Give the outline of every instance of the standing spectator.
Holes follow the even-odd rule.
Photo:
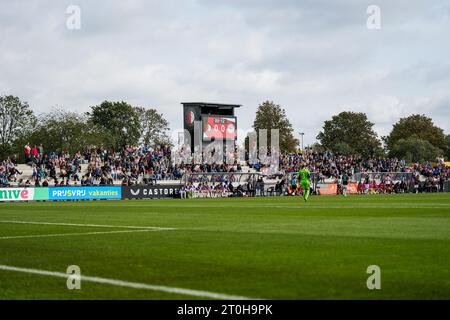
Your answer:
[[[38,152],[40,157],[42,158],[44,154],[44,151],[43,144],[41,143],[38,148]]]
[[[24,150],[25,162],[28,163],[30,162],[31,146],[30,148],[29,144],[27,144],[24,146]]]
[[[35,144],[31,150],[32,160],[32,161],[37,162],[39,157],[39,153],[37,148]]]
[[[443,176],[444,175],[440,175],[439,182],[439,190],[440,192],[444,192],[444,188],[445,180]]]

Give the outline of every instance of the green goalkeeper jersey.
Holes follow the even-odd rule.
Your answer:
[[[303,168],[305,169],[301,169],[298,173],[302,183],[309,183],[310,181],[310,172],[308,168]]]

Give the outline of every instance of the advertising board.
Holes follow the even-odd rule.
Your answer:
[[[118,187],[112,186],[111,187],[105,186],[94,186],[90,187],[87,186],[83,187],[59,187],[49,188],[49,200],[78,200],[101,199],[122,199],[121,187],[117,186]]]
[[[126,186],[122,187],[122,198],[127,199],[143,199],[164,198],[175,198],[179,197],[179,192],[181,188],[181,185],[158,185],[154,186]]]

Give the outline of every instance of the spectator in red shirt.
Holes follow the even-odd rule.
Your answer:
[[[39,153],[37,148],[35,144],[31,150],[31,154],[33,158],[33,160],[37,161],[36,160],[38,159]]]
[[[25,159],[27,163],[30,161],[30,155],[31,149],[29,145],[30,144],[26,144],[24,147],[24,153]]]

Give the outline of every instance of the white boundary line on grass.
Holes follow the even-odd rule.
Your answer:
[[[176,228],[163,227],[141,226],[131,226],[109,225],[88,224],[66,223],[46,222],[24,221],[19,221],[16,220],[12,221],[0,221],[0,223],[2,223],[9,224],[7,223],[16,224],[25,224],[48,225],[71,226],[87,227],[91,227],[114,228],[119,228],[136,229],[145,230],[143,229],[152,230],[157,230],[155,231],[164,230],[176,230]]]
[[[246,204],[240,205],[236,204],[220,203],[208,205],[198,202],[193,202],[191,206],[185,206],[189,202],[184,202],[184,204],[178,204],[174,205],[170,204],[163,205],[157,204],[128,204],[122,205],[122,208],[134,207],[145,208],[157,208],[164,207],[188,209],[193,208],[205,209],[208,208],[254,208],[286,208],[297,209],[301,208],[318,209],[384,209],[389,208],[398,209],[441,209],[450,208],[450,204],[433,203],[427,204],[403,203],[404,204],[398,203],[381,204],[363,203],[359,205],[356,203],[348,204],[350,203],[344,203],[341,205],[324,205],[315,203],[312,201],[306,204],[299,202],[292,205],[280,205],[268,204],[252,205]],[[117,207],[117,205],[107,204],[101,204],[102,207]],[[86,204],[70,204],[74,207],[84,207]]]
[[[158,285],[154,285],[141,283],[124,281],[120,280],[81,275],[79,280],[83,281],[129,288],[149,290],[170,293],[191,296],[223,300],[254,300],[253,298],[205,291],[181,288]],[[15,266],[0,265],[0,270],[26,273],[47,276],[63,278],[67,278],[71,275],[65,273],[50,271],[36,269],[13,267]]]
[[[146,229],[142,230],[130,230],[112,231],[94,232],[74,233],[52,234],[33,235],[13,236],[8,236],[0,237],[0,240],[14,239],[33,238],[55,237],[74,236],[93,235],[110,234],[131,233],[146,232],[159,231],[161,230],[149,229]]]

